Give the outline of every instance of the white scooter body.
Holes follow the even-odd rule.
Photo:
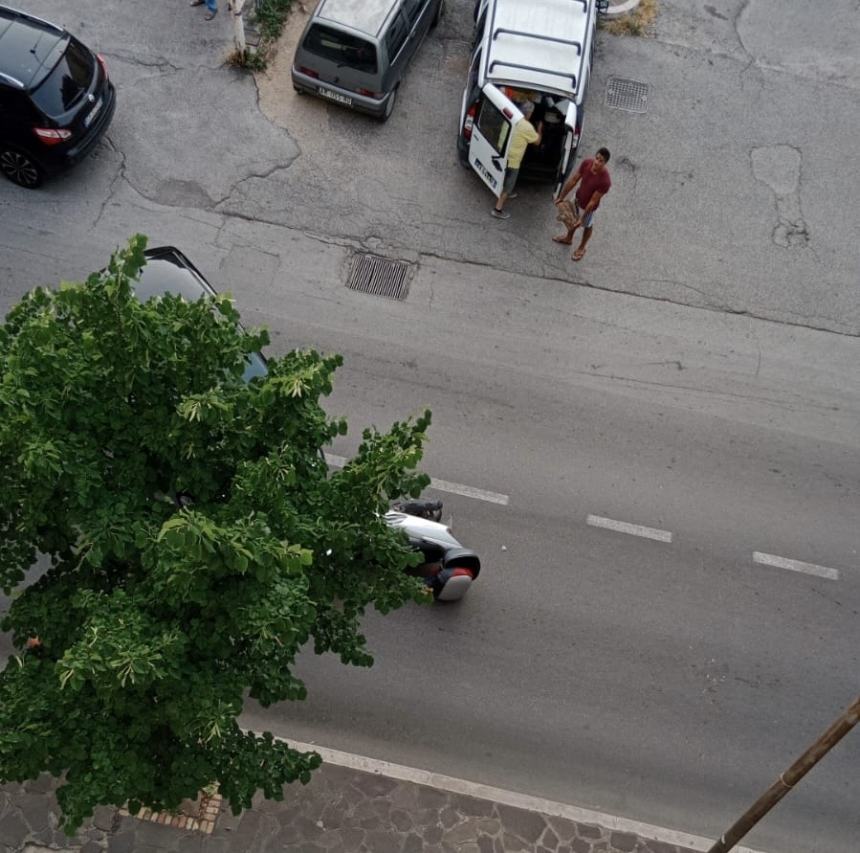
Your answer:
[[[389,526],[403,529],[412,538],[424,540],[431,542],[445,548],[462,548],[462,544],[454,537],[450,529],[444,524],[397,511],[389,511],[384,517]]]
[[[433,558],[433,563],[438,563],[439,567],[434,573],[426,576],[426,581],[433,591],[434,598],[439,601],[455,601],[463,598],[480,572],[480,561],[477,554],[463,547],[447,526],[438,522],[397,511],[390,511],[385,516],[385,520],[391,527],[403,530],[407,535],[415,548],[425,553],[438,553],[440,559]]]

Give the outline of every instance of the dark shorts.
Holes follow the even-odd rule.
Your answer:
[[[514,169],[508,168],[505,172],[503,183],[502,191],[508,195],[510,195],[513,191],[517,182],[519,172],[519,168]]]

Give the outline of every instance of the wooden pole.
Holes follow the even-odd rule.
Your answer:
[[[828,752],[860,721],[860,695],[847,710],[795,761],[723,835],[710,849],[707,853],[728,853],[818,762]]]

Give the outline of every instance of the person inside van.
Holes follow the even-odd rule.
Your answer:
[[[511,215],[503,209],[507,199],[516,197],[514,190],[523,158],[528,145],[540,145],[543,129],[543,123],[539,121],[537,129],[531,124],[530,119],[534,112],[535,106],[533,102],[527,101],[518,106],[524,116],[514,127],[508,151],[507,167],[505,173],[502,190],[492,211],[491,215],[498,219],[508,219]]]

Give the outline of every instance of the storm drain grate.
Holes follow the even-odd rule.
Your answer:
[[[399,300],[405,299],[408,294],[410,265],[406,262],[394,260],[370,254],[356,253],[353,257],[347,281],[347,287],[357,291]]]
[[[642,113],[646,112],[649,87],[646,83],[624,78],[611,77],[607,83],[606,96],[606,105],[609,107],[633,112]]]

